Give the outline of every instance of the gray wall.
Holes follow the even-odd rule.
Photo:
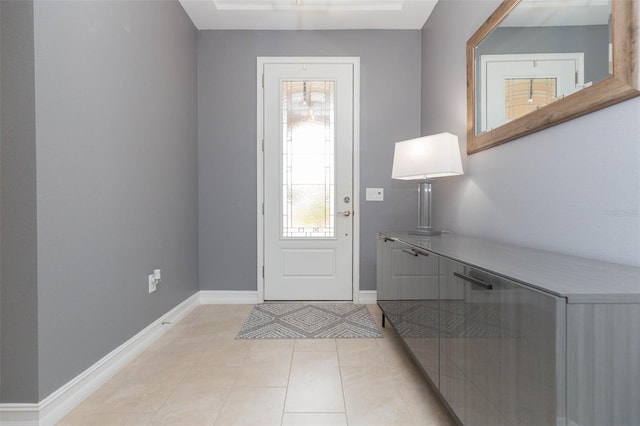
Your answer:
[[[2,231],[0,242],[0,286],[1,290],[0,309],[0,332],[2,353],[0,357],[0,402],[37,402],[37,318],[37,249],[36,226],[36,136],[35,132],[33,3],[29,1],[0,1],[1,18],[0,75],[0,89],[2,93],[0,100],[1,133],[0,154],[0,214]]]
[[[2,7],[0,3],[0,371],[2,371],[2,237],[2,175],[1,171],[2,157],[2,82],[2,16]],[[0,394],[2,389],[1,378],[0,379]],[[0,401],[2,400],[1,393],[0,395]]]
[[[375,232],[387,229],[404,229],[415,223],[415,210],[398,208],[403,205],[412,206],[416,203],[414,185],[390,181],[394,142],[418,136],[420,128],[420,31],[373,31],[253,31],[202,31],[199,36],[198,55],[199,172],[200,214],[200,289],[205,290],[256,290],[256,221],[256,134],[256,57],[261,56],[359,56],[361,60],[360,175],[361,203],[359,210],[361,225],[360,288],[375,289]],[[366,187],[385,187],[385,202],[365,202],[364,192]]]
[[[31,78],[23,74],[20,98],[31,99],[31,104],[23,105],[12,97],[3,67],[3,132],[8,129],[4,105],[31,113],[31,120],[20,119],[20,149],[26,153],[19,160],[22,170],[4,170],[10,159],[2,152],[3,212],[3,252],[3,304],[11,304],[10,323],[4,323],[11,334],[3,337],[3,361],[12,362],[18,373],[27,370],[28,383],[17,386],[3,368],[3,402],[38,402],[197,291],[197,32],[177,2],[81,1],[36,2],[23,21],[32,21],[30,26],[9,29],[13,37],[23,31],[31,34],[33,45],[21,44],[16,55],[24,62],[31,60]],[[22,203],[18,219],[27,232],[19,248],[10,232],[20,233],[20,227],[5,226],[12,216],[4,198],[12,196]],[[23,276],[5,274],[11,250],[27,249],[18,266]],[[148,295],[147,275],[155,268],[162,268],[163,280],[158,292]],[[5,344],[15,333],[37,341],[24,348]],[[7,298],[6,289],[20,289],[20,294]],[[12,141],[3,134],[3,148]],[[19,312],[29,320],[25,321],[11,313]],[[5,44],[5,20],[3,24],[3,57]],[[37,271],[37,296],[34,286]]]
[[[2,371],[2,342],[3,338],[2,327],[2,292],[3,294],[2,285],[2,211],[2,135],[2,80],[2,27],[3,29],[2,20],[2,6],[0,3],[0,371]],[[0,401],[2,401],[2,389],[1,376],[0,379]]]
[[[41,399],[197,291],[197,32],[178,2],[73,1],[65,2],[35,2],[36,101],[38,174],[38,211],[39,395]],[[147,275],[155,268],[162,268],[162,283],[156,293],[148,294]]]
[[[640,122],[640,98],[636,98],[470,156],[463,155],[464,177],[439,181],[434,184],[434,220],[436,224],[459,233],[625,264],[640,266]],[[461,140],[461,150],[466,153],[466,101],[465,46],[467,40],[499,4],[499,0],[440,0],[423,29],[422,131],[426,134],[447,130],[458,134]]]

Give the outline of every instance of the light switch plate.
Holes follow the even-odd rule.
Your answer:
[[[384,188],[366,188],[366,200],[369,201],[383,201],[384,199]]]

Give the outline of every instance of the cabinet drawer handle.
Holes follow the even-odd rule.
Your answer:
[[[401,249],[401,251],[410,255],[417,257],[418,255],[418,253],[409,249]]]
[[[415,249],[411,248],[413,249],[400,249],[404,252],[411,255],[416,257],[419,255],[421,255],[427,257],[429,256],[429,253],[420,251],[420,250]]]
[[[417,254],[420,255],[427,257],[429,256],[429,254],[428,252],[424,252],[420,250],[414,248],[412,251]]]
[[[396,239],[388,237],[383,237],[385,243],[386,242],[395,242],[396,240]]]
[[[490,284],[488,284],[478,279],[471,277],[455,272],[454,271],[453,275],[460,278],[473,284],[489,290],[490,290],[494,287]]]

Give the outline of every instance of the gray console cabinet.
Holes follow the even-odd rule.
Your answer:
[[[426,238],[397,233],[380,233],[377,245],[377,278],[378,304],[447,406],[462,424],[495,426],[500,425],[640,425],[640,269],[448,235]]]
[[[565,354],[564,318],[566,305],[562,299],[442,257],[440,263],[441,278],[440,287],[462,287],[463,299],[440,299],[440,392],[462,422],[466,424],[493,426],[504,425],[555,425],[565,419],[565,387],[563,377]]]

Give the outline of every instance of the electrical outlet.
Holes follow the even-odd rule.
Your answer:
[[[148,292],[151,293],[155,292],[157,290],[157,286],[159,282],[160,281],[155,278],[154,274],[149,274],[148,279]]]

